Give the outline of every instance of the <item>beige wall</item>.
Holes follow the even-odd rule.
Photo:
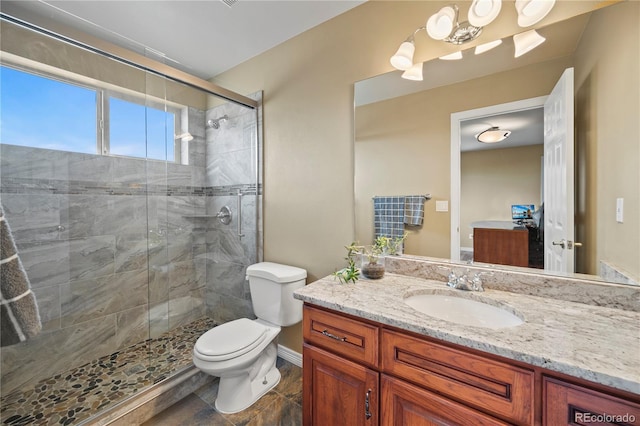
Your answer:
[[[372,0],[298,36],[216,77],[213,82],[240,93],[251,93],[264,89],[265,201],[264,205],[265,259],[295,265],[309,270],[309,283],[343,266],[345,252],[343,246],[351,242],[355,235],[353,191],[354,175],[353,136],[353,83],[391,70],[389,58],[410,32],[422,25],[427,17],[449,2],[445,1],[376,1]],[[481,42],[506,36],[518,32],[513,1],[506,1],[502,8],[503,12],[493,24],[486,28]],[[559,1],[543,24],[559,21],[597,7],[601,1]],[[450,46],[424,37],[417,43],[416,60],[425,61],[450,52]],[[283,332],[281,343],[300,351],[299,330]],[[470,1],[460,1],[461,13],[466,13]],[[448,172],[441,178],[443,187],[448,185]],[[441,220],[448,229],[448,217]],[[432,161],[424,166],[434,166]]]
[[[461,184],[460,205],[461,247],[473,247],[473,240],[468,237],[473,231],[470,224],[475,221],[494,220],[511,221],[511,204],[531,204],[540,205],[541,187],[541,158],[543,154],[543,144],[529,146],[467,152],[461,153]]]
[[[640,148],[640,31],[638,27],[640,20],[640,2],[631,1],[624,4],[604,9],[589,22],[575,55],[577,106],[576,126],[579,130],[576,135],[577,149],[580,160],[578,164],[578,202],[576,210],[578,226],[577,240],[585,244],[578,260],[589,273],[598,273],[598,259],[608,261],[631,274],[637,281],[640,276],[640,263],[638,257],[640,250]],[[615,216],[616,198],[624,198],[624,223],[617,223]]]

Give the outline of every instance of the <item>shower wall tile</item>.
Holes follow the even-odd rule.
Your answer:
[[[206,307],[203,296],[203,290],[199,289],[190,293],[190,295],[177,298],[173,298],[169,301],[168,306],[169,324],[171,329],[194,321],[206,315]]]
[[[205,137],[205,112],[201,110],[192,107],[188,107],[186,111],[187,115],[186,119],[187,127],[184,127],[184,123],[185,115],[182,116],[183,121],[183,125],[182,132],[188,131],[194,138],[198,137],[203,138]]]
[[[117,157],[109,157],[111,164],[111,171],[112,177],[111,182],[133,185],[134,188],[140,185],[145,185],[147,182],[146,160],[140,159]]]
[[[149,302],[153,305],[160,303],[167,302],[169,298],[170,283],[169,278],[169,264],[162,267],[152,266],[149,271]]]
[[[32,289],[36,299],[42,326],[42,332],[45,332],[59,329],[61,327],[61,323],[60,319],[61,313],[60,291],[59,286],[48,286],[50,287],[36,288]]]
[[[16,245],[24,268],[30,281],[32,288],[37,288],[58,285],[68,282],[71,278],[70,261],[70,245],[68,240],[46,240],[44,241],[36,241],[22,242],[16,241]]]
[[[2,348],[0,355],[2,370],[2,388],[4,393],[7,389],[13,389],[30,384],[32,385],[40,379],[53,376],[58,372],[67,370],[71,366],[78,366],[104,355],[112,352],[115,345],[115,315],[83,323],[76,326],[45,333],[41,333],[36,337],[21,344]]]
[[[220,295],[229,296],[241,299],[250,300],[250,290],[248,282],[246,279],[246,270],[247,266],[239,264],[226,262],[219,262],[209,261],[207,264],[207,288]]]
[[[151,307],[149,314],[149,330],[151,338],[155,338],[158,337],[164,333],[169,330],[169,305],[168,301],[163,301],[165,302],[150,305]]]
[[[251,319],[255,317],[251,303],[252,302],[247,300],[224,295],[217,293],[213,290],[207,289],[206,296],[207,315],[219,324],[241,318],[245,317]]]
[[[95,184],[104,184],[112,181],[112,163],[113,158],[94,154],[83,154],[75,153],[68,155],[68,179],[71,180],[91,182]]]
[[[67,215],[69,219],[69,234],[71,238],[116,234],[122,235],[139,233],[146,229],[147,225],[146,202],[146,197],[134,195],[128,196],[84,195],[70,195]]]
[[[127,347],[150,338],[149,322],[148,320],[149,310],[146,304],[116,313],[116,333],[115,340],[116,347],[121,348]]]
[[[255,182],[255,170],[252,166],[252,149],[241,150],[217,154],[211,158],[208,154],[207,167],[208,185],[213,186],[221,186],[237,184],[249,184]]]
[[[142,269],[146,270],[148,266],[147,256],[148,252],[148,238],[146,233],[140,233],[140,234],[118,235],[115,238],[115,273],[138,270]]]
[[[62,229],[60,210],[61,199],[63,196],[58,195],[6,194],[2,194],[2,206],[8,223],[11,229],[14,239],[20,241],[31,241],[63,239],[67,237],[67,231]]]
[[[69,257],[69,281],[106,276],[115,273],[115,237],[110,235],[97,236],[70,240],[68,253]]]
[[[61,300],[61,324],[63,328],[119,312],[123,310],[146,305],[148,301],[147,284],[147,275],[146,270],[135,272],[127,272],[94,279],[75,281],[60,286]]]
[[[74,154],[62,151],[43,149],[31,149],[19,146],[0,144],[0,166],[1,176],[3,179],[8,177],[17,178],[42,179],[55,179],[65,181],[69,179],[69,157]]]
[[[187,296],[194,290],[204,286],[204,283],[197,280],[198,276],[194,260],[187,260],[189,261],[177,262],[172,262],[169,272],[169,300],[176,299]]]

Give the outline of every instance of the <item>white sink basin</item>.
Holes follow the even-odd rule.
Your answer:
[[[486,328],[497,329],[518,326],[524,322],[521,318],[512,312],[504,308],[497,306],[498,302],[485,302],[448,294],[430,293],[410,296],[405,298],[404,302],[416,310],[427,315],[459,324]]]

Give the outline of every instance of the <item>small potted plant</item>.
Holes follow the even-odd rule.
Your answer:
[[[363,246],[360,254],[362,275],[367,278],[372,279],[379,279],[384,276],[385,268],[385,260],[384,241],[379,239],[387,237],[378,237],[372,246]]]
[[[359,254],[361,247],[357,246],[355,242],[350,245],[345,247],[347,250],[347,255],[346,259],[348,263],[348,266],[337,271],[332,274],[335,277],[339,279],[339,281],[345,284],[351,283],[355,283],[359,279],[360,273],[359,269],[356,265],[355,257]]]

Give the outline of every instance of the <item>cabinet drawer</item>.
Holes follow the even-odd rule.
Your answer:
[[[306,341],[314,345],[324,348],[353,360],[361,362],[374,367],[378,367],[379,330],[377,326],[372,325],[336,314],[310,307],[305,305],[303,312],[303,336]]]
[[[434,391],[482,411],[521,425],[534,424],[534,372],[471,354],[439,344],[387,330],[382,330],[382,370],[397,377],[403,378],[430,390]]]
[[[429,425],[492,426],[507,426],[508,424],[485,414],[420,388],[391,377],[383,375],[381,382],[382,393],[380,414],[381,426],[408,425],[415,426]]]
[[[543,409],[544,424],[549,426],[572,425],[587,425],[591,424],[606,425],[640,425],[640,404],[625,400],[606,394],[551,378],[543,377],[543,398],[544,402]]]

